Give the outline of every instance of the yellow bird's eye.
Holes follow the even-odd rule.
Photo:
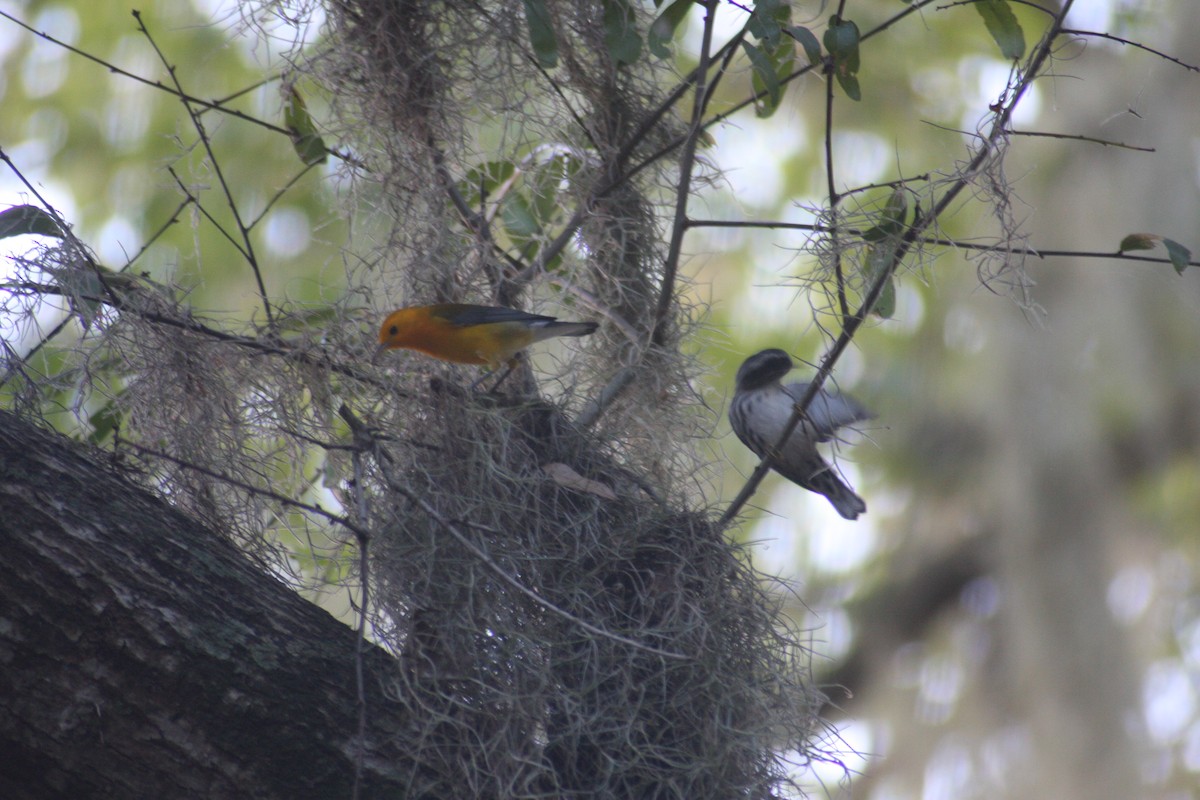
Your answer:
[[[398,332],[398,325],[392,325],[389,329],[389,336],[395,336]]]

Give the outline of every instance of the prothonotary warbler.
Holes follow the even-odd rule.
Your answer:
[[[584,336],[593,333],[599,325],[594,322],[563,322],[554,317],[533,314],[509,308],[449,303],[400,308],[392,312],[381,325],[376,356],[384,350],[400,348],[415,350],[446,361],[467,364],[485,365],[494,370],[505,364],[513,365],[519,352],[536,342],[559,336]]]

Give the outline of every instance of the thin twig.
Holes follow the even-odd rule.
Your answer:
[[[697,85],[692,126],[698,126],[718,85],[728,72],[738,45],[747,34],[748,25],[744,27],[711,58],[703,58],[687,79],[658,109],[660,114],[684,95],[686,87],[692,83]],[[684,191],[677,197],[675,222],[673,226],[671,244],[673,256],[669,253],[666,262],[668,266],[661,282],[655,320],[649,340],[659,345],[665,334],[665,319],[670,307],[682,244],[682,238],[690,226],[686,211],[688,192]],[[608,383],[581,413],[577,421],[583,428],[594,424],[632,382],[636,374],[632,366],[627,364],[609,379]],[[660,149],[620,175],[607,192],[632,179],[643,169],[672,152],[675,144]],[[695,158],[695,149],[701,128],[697,127],[691,137],[685,139],[689,152],[680,161],[681,183],[684,175],[690,181],[692,164]],[[624,159],[632,154],[637,137],[631,137],[629,143],[616,162],[623,165]],[[722,62],[711,81],[705,81],[708,65],[718,60]],[[713,15],[711,7],[705,21],[707,31]],[[641,340],[634,336],[631,341],[640,351]],[[712,43],[709,37],[703,47],[710,48]]]
[[[119,67],[114,64],[69,44],[33,27],[9,13],[0,10],[0,17],[8,20],[38,37],[75,55],[80,56],[102,67],[109,72],[175,96],[179,99],[201,107],[205,110],[213,110],[263,128],[272,132],[290,136],[292,132],[285,128],[234,109],[227,108],[224,104],[256,88],[266,81],[258,82],[225,98],[216,100],[207,100],[184,93],[180,89],[167,86],[159,81],[142,77]],[[361,167],[361,162],[348,153],[326,148],[326,153],[348,164]]]
[[[173,226],[178,224],[180,216],[187,207],[195,201],[193,197],[185,197],[162,225],[144,241],[136,252],[128,258],[121,271],[130,267],[144,255],[155,242],[160,238]]]
[[[1015,246],[1005,248],[1006,252],[1042,259],[1056,257],[1065,257],[1085,259],[1115,259],[1160,264],[1175,264],[1169,258],[1139,255],[1123,251],[1097,251],[1062,249],[1045,249]],[[829,226],[811,223],[794,223],[779,221],[749,221],[706,219],[692,219],[690,227],[750,228],[802,230],[815,233],[825,233],[831,230]],[[914,240],[914,244],[946,247],[979,252],[991,252],[999,249],[994,245],[922,235]],[[843,232],[860,237],[866,231],[856,228],[843,228]],[[1189,261],[1187,266],[1200,266],[1200,260]]]
[[[278,202],[282,199],[285,194],[313,169],[319,166],[319,162],[308,164],[281,187],[274,194],[265,204],[260,213],[251,220],[247,227],[251,229],[255,228],[269,212],[274,206]]]
[[[993,155],[1001,140],[1007,136],[1009,125],[1014,111],[1050,56],[1052,45],[1060,33],[1063,22],[1075,0],[1066,0],[1028,62],[1010,97],[999,105],[991,129],[978,151],[951,186],[925,214],[916,220],[897,244],[885,268],[881,269],[866,294],[859,309],[850,317],[842,331],[822,359],[815,376],[800,399],[796,401],[792,415],[775,443],[767,452],[741,490],[722,515],[720,524],[725,525],[732,521],[755,491],[772,465],[772,455],[789,439],[816,395],[830,375],[834,366],[851,342],[905,255],[969,184],[971,179]]]
[[[836,82],[833,75],[834,65],[831,56],[826,58],[823,70],[825,78],[825,105],[824,138],[826,178],[829,201],[829,217],[831,221],[829,237],[836,284],[836,294],[838,300],[842,326],[846,325],[849,315],[849,310],[837,222],[837,212],[841,197],[836,185],[834,172],[833,133],[834,128],[833,117]],[[841,0],[836,15],[840,20],[844,13],[845,0]]]
[[[72,319],[72,315],[68,314],[48,333],[40,338],[40,340],[23,355],[18,356],[6,341],[2,343],[8,355],[5,360],[9,365],[0,381],[0,390],[16,375],[21,374],[28,382],[29,378],[22,368],[32,356],[36,355],[39,351],[65,329]]]
[[[596,201],[604,198],[624,185],[644,169],[664,158],[681,145],[686,137],[681,137],[647,157],[633,167],[621,170],[658,123],[686,94],[692,84],[695,70],[684,79],[652,111],[646,115],[619,150],[612,162],[618,170],[615,175],[598,185],[578,208],[564,226],[560,234],[540,252],[536,261],[508,280],[523,284],[545,271],[545,265],[551,262],[574,237]],[[744,30],[715,54],[714,58],[725,58],[727,64],[737,43],[746,35]]]
[[[576,425],[582,429],[586,429],[595,423],[599,418],[616,399],[623,392],[636,376],[636,370],[630,366],[625,366],[616,372],[595,398],[586,405],[575,421]]]
[[[696,149],[710,95],[707,83],[707,76],[717,4],[717,0],[707,0],[699,59],[692,81],[695,99],[691,118],[678,164],[679,176],[675,193],[675,214],[658,294],[658,299],[649,338],[651,345],[662,346],[666,341],[666,323],[674,296],[675,282],[682,250],[682,242],[687,229],[686,221]]]
[[[84,300],[105,303],[124,313],[131,313],[148,322],[165,325],[201,335],[211,339],[268,355],[279,356],[304,365],[325,369],[390,393],[393,397],[407,397],[408,395],[391,384],[333,358],[329,353],[322,351],[315,355],[307,350],[290,347],[276,339],[269,341],[228,332],[205,325],[189,317],[175,317],[159,312],[139,308],[118,297],[113,298],[86,294],[73,295],[59,286],[26,281],[4,283],[3,288],[64,297],[76,296]]]
[[[1168,54],[1145,45],[1109,33],[1067,28],[1063,28],[1060,32],[1066,35],[1105,39],[1124,45],[1140,49],[1194,72],[1200,72],[1200,67],[1190,64]]]
[[[1108,147],[1114,147],[1148,153],[1156,152],[1156,148],[1139,146],[1082,135],[1051,132],[1013,130],[1009,133],[1014,136],[1039,137],[1080,141],[1098,144]]]
[[[98,280],[106,295],[97,302],[115,301],[117,296],[108,280],[108,275],[96,262],[86,244],[76,236],[72,227],[62,215],[53,207],[16,165],[4,150],[0,147],[0,158],[54,220],[63,238],[86,263]],[[71,318],[70,313],[25,354],[25,358],[37,353],[41,348],[65,329]],[[10,369],[0,381],[0,387],[7,383],[14,373]],[[61,295],[73,301],[79,295],[66,292]]]
[[[143,21],[140,11],[134,10],[132,14],[138,25],[139,30],[145,37],[156,54],[179,93],[183,105],[191,120],[216,175],[242,239],[243,247],[239,248],[250,267],[254,276],[265,313],[268,329],[274,331],[275,323],[269,298],[250,236],[250,230],[244,222],[236,201],[226,179],[200,116],[188,99],[184,99],[185,95],[175,68],[167,59]]]
[[[202,216],[211,223],[214,227],[226,240],[232,246],[237,250],[239,255],[245,259],[249,258],[241,243],[212,215],[197,196],[193,194],[172,166],[168,166],[167,171],[176,182],[177,186],[184,195],[186,203],[194,204]]]
[[[366,696],[364,667],[366,640],[366,627],[369,616],[369,596],[370,586],[368,549],[370,539],[364,536],[356,536],[359,552],[359,566],[361,593],[355,652],[356,699],[358,708],[358,725],[352,800],[360,798],[366,748],[366,734],[368,718],[368,706]],[[355,447],[351,454],[354,484],[350,487],[355,501],[355,508],[358,522],[363,530],[369,530],[369,517],[366,495],[363,489],[365,477],[362,461],[362,450]]]
[[[884,32],[911,14],[916,13],[939,0],[919,0],[908,5],[902,10],[859,37],[860,43]],[[721,123],[768,95],[768,90],[764,89],[753,94],[723,111],[709,118],[704,124],[705,131]],[[820,64],[810,64],[798,69],[778,82],[781,87],[808,74],[817,68]],[[662,149],[668,152],[682,145],[684,137],[678,137]]]
[[[565,292],[575,296],[590,309],[601,315],[610,323],[624,334],[631,344],[636,344],[640,342],[641,338],[633,324],[604,303],[592,292],[564,278],[552,277],[547,280],[552,285],[557,286]]]
[[[273,491],[260,487],[156,449],[122,438],[123,444],[153,458],[161,459],[247,492],[253,495],[263,497],[285,506],[316,515],[343,527],[359,538],[369,538],[369,532],[348,518],[326,510],[319,505],[302,502]]]

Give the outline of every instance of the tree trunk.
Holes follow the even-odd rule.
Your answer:
[[[5,561],[0,576],[0,791],[4,798],[171,798],[350,798],[355,780],[359,700],[355,680],[355,633],[263,572],[227,541],[171,507],[64,438],[0,410],[0,537]],[[365,645],[367,722],[360,796],[403,796],[402,775],[413,776],[394,735],[406,722],[380,688],[395,667],[385,652]]]

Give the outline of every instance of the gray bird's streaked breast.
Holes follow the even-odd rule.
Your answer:
[[[741,393],[734,398],[731,408],[731,421],[735,432],[744,443],[761,456],[763,452],[777,441],[792,416],[795,400],[779,387],[775,386],[759,390]],[[789,442],[794,443],[798,439],[813,439],[812,427],[802,420],[795,430]]]

